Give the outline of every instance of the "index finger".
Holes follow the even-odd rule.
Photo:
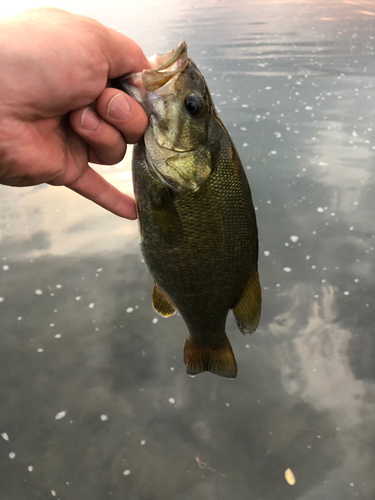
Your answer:
[[[68,187],[79,194],[94,202],[118,216],[133,220],[137,218],[135,203],[133,199],[120,191],[104,179],[100,174],[90,167],[88,167],[84,172],[82,176],[72,183],[67,186]]]

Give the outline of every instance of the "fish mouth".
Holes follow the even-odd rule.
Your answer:
[[[188,65],[187,44],[182,40],[172,51],[166,54],[157,54],[148,59],[153,68],[144,70],[139,73],[132,73],[121,77],[121,83],[126,87],[126,91],[132,95],[132,91],[131,87],[144,90],[148,92],[154,92],[162,87],[175,78],[179,73],[184,72]],[[133,96],[138,100],[136,95]]]

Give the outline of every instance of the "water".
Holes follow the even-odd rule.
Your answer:
[[[53,5],[91,16],[135,39],[148,55],[172,49],[179,40],[186,39],[190,54],[205,75],[218,109],[240,153],[251,184],[260,234],[260,272],[264,301],[261,325],[251,337],[241,337],[232,316],[226,328],[238,362],[239,375],[233,382],[206,373],[189,379],[181,357],[187,330],[181,317],[161,318],[151,308],[152,281],[139,253],[137,223],[116,217],[66,189],[42,186],[22,189],[0,187],[0,402],[0,498],[16,500],[45,498],[155,500],[226,499],[230,498],[322,500],[374,499],[375,495],[374,465],[375,431],[374,251],[375,243],[374,190],[375,129],[373,107],[374,97],[375,6],[373,2],[270,1],[237,3],[205,0],[198,5],[179,2],[146,2],[133,7],[129,2],[96,4],[57,2]],[[98,170],[121,189],[131,193],[129,156],[122,165]],[[297,482],[291,487],[283,476],[290,467]],[[1,7],[3,15],[22,6]]]

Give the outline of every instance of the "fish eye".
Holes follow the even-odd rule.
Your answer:
[[[201,112],[203,105],[202,99],[201,99],[199,95],[195,94],[190,94],[185,97],[184,104],[186,109],[192,116],[196,116]]]

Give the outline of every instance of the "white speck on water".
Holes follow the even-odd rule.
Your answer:
[[[158,318],[153,318],[152,321],[153,324],[155,324],[159,321]]]
[[[108,416],[104,414],[103,413],[100,417],[100,418],[102,421],[106,421],[108,420]]]
[[[324,208],[320,207],[319,208],[318,206],[317,211],[320,213],[324,212]]]
[[[306,258],[306,260],[310,260],[311,256],[309,255],[307,255]]]
[[[42,295],[43,294],[42,290],[38,289],[36,291],[35,289],[35,294],[38,295]]]
[[[348,291],[344,291],[343,294],[347,296],[351,293]]]
[[[230,405],[229,403],[225,403],[225,404],[228,408]]]
[[[39,353],[41,353],[45,351],[41,348],[38,348],[37,351]]]
[[[94,303],[90,303],[88,307],[91,309],[93,309],[95,304]]]
[[[7,433],[2,433],[1,436],[2,436],[4,440],[9,441],[9,437]]]
[[[172,397],[168,399],[169,403],[173,405],[174,403],[175,405],[175,399]]]
[[[15,452],[10,452],[8,456],[9,456],[10,459],[14,459],[16,455]]]
[[[290,485],[294,485],[296,481],[295,478],[295,477],[291,469],[289,467],[285,472],[285,478],[288,484]]]
[[[295,243],[296,242],[299,240],[299,237],[295,235],[293,235],[290,237],[291,241]]]
[[[243,143],[243,145],[242,145],[244,148],[248,146],[248,143]]]
[[[52,323],[48,326],[53,327],[56,325],[53,323]]]
[[[130,474],[130,470],[124,470],[123,475],[126,476]]]
[[[277,151],[275,150],[271,150],[273,151],[270,151],[269,155],[276,155],[277,153]]]
[[[56,284],[56,288],[59,289],[63,288],[62,287],[62,285],[60,284]]]
[[[248,344],[245,345],[246,348],[250,348],[250,345]]]
[[[284,267],[283,270],[285,272],[290,272],[293,270],[289,267]]]
[[[52,496],[56,496],[56,492],[53,490],[51,490],[51,494]]]
[[[354,487],[354,483],[350,483],[350,486],[353,487]]]
[[[81,300],[81,298],[82,297],[78,296],[76,297],[75,298],[76,302],[77,301]]]
[[[267,249],[265,252],[264,250],[264,254],[267,258],[270,254],[270,253]]]
[[[348,229],[351,231],[355,230],[354,229],[354,227],[352,226]]]
[[[2,297],[0,297],[0,302],[3,302],[4,300],[4,298]]]
[[[55,416],[55,419],[58,420],[64,418],[66,415],[67,411],[60,411],[62,412],[58,412]]]
[[[174,371],[176,369],[174,367],[170,367],[170,371]]]
[[[33,471],[33,466],[28,466],[28,471],[31,472]]]
[[[242,106],[240,107],[247,108],[248,108],[248,105],[246,104],[242,104]]]
[[[146,441],[145,440],[141,440],[140,443],[142,446],[146,444]]]
[[[130,313],[134,311],[134,308],[130,307],[129,306],[126,310],[127,313]]]
[[[99,268],[95,271],[99,272],[103,271],[103,268]]]
[[[9,270],[9,265],[3,265],[3,270],[5,271]]]
[[[61,334],[56,334],[54,337],[57,339],[61,338]]]

